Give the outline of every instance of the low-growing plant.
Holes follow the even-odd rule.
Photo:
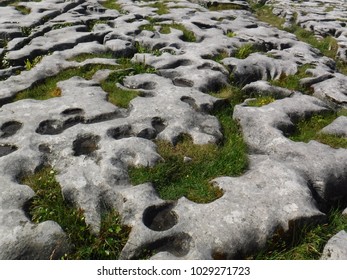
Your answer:
[[[227,37],[232,38],[236,36],[236,33],[232,32],[233,31],[228,31],[226,34]]]
[[[88,260],[93,259],[117,259],[128,238],[130,228],[122,225],[119,216],[116,212],[112,211],[103,214],[99,235],[92,234],[88,225],[86,224],[82,209],[72,207],[63,197],[60,185],[55,178],[56,172],[50,167],[45,167],[35,173],[21,178],[21,183],[29,186],[35,191],[35,195],[27,209],[31,218],[34,223],[40,223],[45,221],[52,220],[58,223],[66,233],[68,240],[73,247],[72,251],[63,256],[64,259],[84,259]]]
[[[28,59],[25,60],[25,69],[28,71],[32,69],[34,67],[41,61],[43,57],[42,56],[38,56],[36,57],[31,61]]]
[[[175,200],[183,196],[193,201],[200,203],[206,203],[221,197],[224,191],[212,185],[208,182],[219,176],[236,176],[242,174],[247,167],[248,162],[247,157],[246,146],[243,140],[242,135],[237,124],[231,117],[233,107],[230,105],[225,108],[221,109],[215,113],[221,124],[223,129],[224,139],[220,144],[194,145],[191,138],[186,135],[182,135],[181,139],[174,145],[165,141],[157,140],[158,153],[163,157],[164,161],[156,164],[154,167],[143,167],[137,168],[133,167],[129,169],[129,174],[132,184],[138,184],[151,181],[162,199]],[[190,159],[187,161],[184,160],[185,157]]]
[[[214,2],[212,3],[207,5],[207,7],[210,11],[214,11],[231,10],[246,10],[248,9],[247,6],[243,5],[240,5],[236,3],[222,3]]]

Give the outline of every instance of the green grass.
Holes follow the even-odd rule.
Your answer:
[[[68,60],[71,61],[82,62],[88,59],[101,58],[113,59],[115,58],[112,52],[107,52],[105,53],[100,53],[96,54],[90,53],[83,53],[75,56]]]
[[[307,69],[312,68],[312,64],[306,64],[299,67],[297,73],[293,75],[288,75],[282,74],[278,80],[274,80],[270,81],[270,84],[292,90],[294,90],[309,94],[311,92],[310,88],[307,87],[300,84],[300,80],[309,76],[306,72]]]
[[[171,24],[161,24],[160,33],[164,34],[168,34],[171,33],[170,27],[171,28],[183,31],[183,33],[182,40],[188,42],[196,42],[196,38],[194,32],[188,30],[183,24],[173,23]]]
[[[159,15],[168,14],[169,12],[169,10],[166,4],[160,1],[155,2],[154,4],[150,4],[149,6],[155,8],[157,8],[156,13]]]
[[[205,56],[202,58],[209,59],[213,60],[219,63],[224,59],[230,57],[229,53],[226,51],[221,51],[221,52],[215,55],[211,56],[212,55]]]
[[[256,107],[260,107],[271,103],[275,101],[276,99],[274,97],[270,96],[260,96],[252,100],[248,101],[247,105],[250,106]]]
[[[99,3],[105,8],[110,9],[116,10],[120,12],[121,12],[122,8],[121,10],[121,6],[118,2],[117,4],[117,0],[107,0]]]
[[[305,120],[300,121],[297,125],[295,133],[290,136],[289,138],[294,141],[301,142],[308,142],[311,140],[315,140],[322,143],[330,146],[334,148],[347,148],[347,138],[334,135],[320,133],[320,130],[334,121],[338,117],[343,115],[347,117],[347,112],[344,110],[337,112],[333,112],[322,114],[316,114]]]
[[[30,14],[31,13],[31,9],[25,6],[16,4],[14,6],[16,10],[20,12],[21,14],[26,15]]]
[[[236,33],[232,32],[233,31],[228,31],[226,34],[227,37],[232,38],[236,36]]]
[[[46,167],[35,173],[21,178],[21,183],[29,186],[35,191],[36,195],[31,202],[28,210],[32,220],[35,223],[40,223],[45,221],[52,220],[56,222],[60,225],[67,235],[68,240],[74,249],[63,257],[65,259],[117,259],[122,249],[127,241],[130,230],[129,228],[121,225],[119,215],[113,211],[104,214],[102,218],[100,233],[96,236],[91,234],[89,226],[85,222],[82,210],[74,208],[65,201],[62,195],[60,186],[55,177],[56,172],[50,167]]]
[[[57,91],[57,83],[60,81],[67,80],[75,76],[79,76],[85,79],[91,79],[94,74],[99,70],[104,69],[108,69],[110,68],[117,69],[117,67],[108,65],[87,65],[82,67],[72,68],[61,71],[58,75],[51,77],[47,78],[30,88],[20,92],[15,96],[15,101],[27,98],[35,99],[40,100],[45,100],[50,98],[57,97],[56,93]]]
[[[158,149],[158,153],[163,157],[164,161],[157,164],[153,167],[130,168],[129,173],[132,184],[136,185],[146,182],[152,182],[159,195],[162,199],[175,200],[183,196],[198,203],[208,203],[222,196],[223,190],[211,185],[209,181],[219,176],[237,176],[243,174],[248,164],[246,146],[243,140],[242,135],[235,121],[232,120],[232,111],[233,107],[230,105],[214,113],[222,124],[224,139],[219,145],[212,144],[202,145],[194,145],[190,137],[184,134],[176,145],[160,140],[156,142]],[[184,156],[191,158],[191,161],[184,162]]]
[[[327,216],[327,223],[316,225],[307,225],[302,228],[297,228],[286,234],[276,233],[271,240],[268,241],[266,248],[251,256],[247,257],[247,259],[265,260],[317,260],[321,257],[324,247],[330,238],[341,230],[347,230],[347,218],[341,214],[342,210],[337,208],[330,210]]]
[[[248,57],[251,53],[257,52],[257,50],[254,46],[253,44],[247,43],[238,48],[235,53],[234,56],[239,59],[244,59]]]

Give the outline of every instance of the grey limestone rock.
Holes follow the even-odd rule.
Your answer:
[[[347,235],[346,231],[342,230],[332,237],[328,242],[324,248],[323,253],[321,259],[326,260],[347,260]]]
[[[296,124],[316,113],[324,113],[346,105],[346,76],[337,72],[335,62],[308,44],[300,41],[292,34],[259,21],[252,13],[247,1],[167,1],[168,13],[161,14],[146,1],[119,0],[120,11],[107,9],[97,0],[79,1],[43,0],[39,2],[21,2],[32,11],[27,15],[20,14],[13,6],[0,7],[0,226],[0,259],[57,259],[72,249],[65,232],[55,221],[34,224],[28,214],[28,206],[35,193],[30,187],[21,183],[21,176],[33,173],[45,164],[54,168],[64,199],[74,207],[81,208],[92,233],[99,234],[102,213],[111,209],[120,213],[122,223],[131,227],[129,238],[119,257],[123,259],[137,258],[146,247],[157,253],[151,259],[233,259],[247,256],[263,248],[275,232],[289,232],[306,224],[325,222],[325,211],[347,195],[347,149],[335,149],[315,141],[305,143],[292,141],[288,138],[295,130]],[[234,107],[232,116],[239,124],[248,147],[249,167],[243,175],[228,178],[227,173],[211,180],[211,184],[221,189],[223,196],[209,203],[200,205],[183,197],[173,202],[159,197],[152,181],[133,187],[127,171],[133,166],[153,166],[164,159],[157,151],[156,140],[164,140],[175,144],[183,133],[190,135],[196,145],[222,142],[223,132],[217,118],[211,113],[228,102],[208,94],[230,86],[233,82],[242,84],[245,97],[270,95],[279,100],[260,107],[249,107],[245,101]],[[345,17],[344,4],[331,0],[336,7],[325,15],[316,1],[289,3],[283,0],[268,0],[275,6],[274,13],[313,31],[321,37],[329,34],[337,39],[340,57],[344,60],[346,35],[340,19]],[[104,70],[97,71],[90,80],[80,77],[64,78],[56,84],[62,95],[46,100],[13,100],[21,91],[29,89],[70,68],[92,68],[96,65],[103,65]],[[115,70],[125,74],[114,83],[118,88],[134,91],[138,94],[125,109],[109,102],[109,95],[100,86]],[[300,82],[312,87],[313,96],[271,85],[270,80],[297,74],[301,66],[309,64],[308,77]],[[323,133],[346,136],[346,117],[340,117],[323,129]],[[81,54],[92,54],[91,58],[79,62],[74,59]],[[251,53],[239,55],[240,50],[252,44]],[[133,66],[123,72],[125,56]],[[97,57],[111,51],[114,58]],[[209,11],[218,5],[227,9]],[[230,2],[238,9],[229,9]],[[26,64],[34,64],[24,70]]]

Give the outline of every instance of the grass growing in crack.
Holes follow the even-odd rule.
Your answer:
[[[233,106],[229,105],[215,113],[222,126],[224,137],[223,142],[218,145],[213,144],[201,145],[194,145],[190,137],[184,135],[175,146],[165,141],[157,141],[158,153],[163,157],[164,161],[159,163],[153,167],[130,168],[129,173],[132,183],[137,184],[148,182],[153,183],[161,198],[170,200],[174,200],[184,196],[193,201],[200,203],[208,203],[218,198],[223,194],[222,190],[211,185],[209,181],[219,176],[236,176],[241,174],[245,171],[247,164],[246,146],[243,141],[241,133],[237,124],[231,118]],[[191,161],[184,162],[184,156],[191,158]]]
[[[276,99],[274,97],[270,96],[260,96],[256,98],[248,101],[247,104],[248,106],[259,107],[269,104],[275,101]]]
[[[315,140],[322,143],[330,146],[334,148],[347,148],[347,138],[328,134],[320,133],[320,130],[334,121],[337,117],[342,116],[347,116],[347,112],[345,110],[341,110],[341,111],[322,114],[316,114],[305,120],[299,122],[296,127],[296,131],[289,138],[294,141],[307,142],[311,140]]]
[[[183,31],[183,33],[182,40],[188,42],[196,42],[196,38],[194,32],[188,30],[183,24],[173,23],[171,24],[161,24],[160,27],[160,33],[165,34],[167,34],[171,33],[170,27],[171,28]]]
[[[168,14],[169,12],[169,10],[166,4],[162,2],[158,1],[153,4],[151,4],[148,6],[155,8],[157,8],[156,13],[159,15]]]
[[[115,58],[112,52],[107,52],[103,53],[94,54],[90,53],[83,53],[75,56],[68,60],[71,61],[82,62],[88,59],[99,58],[104,58],[111,59]]]
[[[98,236],[91,234],[88,226],[85,222],[82,210],[71,207],[64,199],[61,192],[61,188],[55,177],[56,172],[50,167],[46,167],[31,175],[26,176],[22,178],[21,183],[29,186],[35,191],[36,195],[32,200],[28,209],[33,223],[40,223],[45,221],[52,220],[58,223],[66,233],[70,243],[73,245],[73,251],[63,257],[65,259],[117,259],[128,238],[129,228],[121,225],[119,215],[113,211],[106,214],[102,217],[101,228]]]
[[[99,3],[105,8],[110,9],[116,10],[120,12],[121,12],[122,8],[121,10],[121,5],[115,0],[107,0]]]
[[[309,68],[313,68],[311,64],[306,64],[299,67],[297,73],[293,75],[289,75],[281,74],[280,78],[278,80],[274,80],[270,81],[270,84],[281,87],[302,92],[305,93],[310,93],[310,89],[307,87],[300,84],[300,80],[304,78],[311,76],[305,73]]]
[[[257,51],[255,47],[251,44],[248,43],[243,45],[239,48],[236,51],[234,55],[235,57],[239,59],[243,59],[247,58],[250,54],[255,52]]]
[[[341,214],[342,209],[331,209],[327,216],[327,222],[323,224],[307,226],[300,230],[296,230],[291,234],[282,235],[277,232],[272,239],[268,241],[267,246],[264,250],[247,258],[247,259],[268,260],[305,260],[320,259],[323,251],[324,247],[330,238],[341,230],[347,230],[347,218]]]
[[[132,62],[128,59],[123,58],[118,60],[119,65],[90,64],[83,66],[64,70],[55,76],[47,78],[30,88],[18,93],[16,96],[15,101],[27,98],[42,100],[60,96],[61,92],[59,88],[57,88],[57,83],[61,81],[67,80],[75,76],[79,76],[85,79],[90,80],[92,77],[98,70],[107,69],[114,71],[108,78],[101,82],[101,86],[104,91],[108,93],[108,101],[117,106],[122,107],[127,107],[130,101],[139,94],[135,91],[120,89],[116,84],[121,83],[126,76],[131,76],[144,73],[157,73],[154,68],[143,63],[136,63]],[[84,61],[85,59],[99,57],[99,54],[82,54],[74,58],[75,59]],[[109,54],[103,54],[108,58]]]
[[[16,10],[20,12],[21,14],[26,15],[30,14],[31,13],[31,9],[25,6],[21,5],[19,5],[15,4],[14,6]]]
[[[88,65],[80,67],[67,69],[62,71],[55,76],[47,78],[30,88],[20,92],[15,96],[15,101],[27,98],[30,98],[39,100],[43,100],[51,98],[56,97],[57,87],[57,83],[60,81],[67,80],[75,76],[79,76],[85,79],[91,79],[94,74],[99,70],[103,69],[107,69],[111,68],[116,69],[118,68],[116,66],[104,65]]]
[[[215,11],[232,10],[246,10],[248,9],[246,6],[240,5],[233,3],[223,3],[213,2],[212,4],[208,4],[207,7],[210,11]]]

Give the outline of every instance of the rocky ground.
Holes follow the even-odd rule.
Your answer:
[[[258,19],[248,1],[217,1],[193,0],[164,1],[166,10],[162,11],[151,1],[118,0],[118,9],[105,8],[102,1],[92,0],[43,0],[39,2],[0,1],[0,8],[0,173],[0,226],[0,259],[38,259],[59,258],[69,251],[70,244],[60,225],[52,220],[34,224],[26,211],[35,193],[29,186],[22,184],[20,178],[46,165],[53,166],[65,200],[83,210],[86,222],[94,234],[99,233],[102,211],[113,208],[121,215],[122,223],[131,227],[129,238],[120,255],[122,259],[137,258],[145,247],[156,249],[152,259],[187,259],[238,258],[261,250],[276,231],[286,232],[309,223],[325,223],[327,208],[347,200],[347,149],[329,146],[313,140],[306,143],[289,139],[298,122],[313,115],[347,109],[347,77],[341,67],[347,60],[347,5],[345,1],[297,1],[275,0],[267,2],[279,18],[284,18],[283,28],[275,27]],[[232,118],[238,122],[248,149],[249,166],[242,176],[213,178],[213,185],[223,190],[223,196],[209,203],[196,203],[184,197],[174,201],[161,200],[151,182],[134,186],[130,182],[128,171],[129,166],[154,166],[161,158],[154,141],[165,140],[175,144],[183,133],[190,135],[195,144],[219,143],[223,137],[223,131],[212,110],[224,104],[223,100],[210,94],[230,85],[242,88],[248,99],[234,107]],[[120,64],[124,56],[148,70],[138,73],[130,69],[118,85],[122,89],[134,90],[139,94],[126,106],[118,106],[108,100],[108,95],[100,85]],[[20,98],[21,94],[69,69],[94,66],[104,66],[90,78],[76,77],[60,78],[55,96],[44,100]],[[313,32],[319,40],[329,36],[337,43],[336,57],[327,57],[311,45],[300,40],[289,30],[295,24]],[[347,233],[343,231],[329,241],[322,258],[347,259]],[[307,92],[276,85],[271,81],[298,74],[304,65],[307,73],[298,82]],[[326,134],[347,138],[347,117],[340,116],[322,130]],[[249,106],[250,98],[269,95],[274,101],[259,107]],[[81,61],[73,58],[86,53],[95,55]],[[244,56],[240,52],[250,46],[253,50]],[[104,53],[112,53],[113,57],[104,57]]]

